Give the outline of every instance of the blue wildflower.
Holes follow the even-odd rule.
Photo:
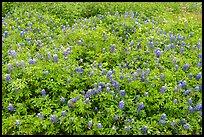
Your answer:
[[[189,64],[184,64],[183,69],[183,71],[185,71],[189,68]]]
[[[44,116],[40,113],[38,113],[37,116],[39,118],[44,119]]]
[[[176,72],[178,69],[178,65],[175,65]]]
[[[12,79],[10,75],[8,74],[5,75],[7,81],[10,82],[11,78]]]
[[[166,114],[162,114],[161,118],[163,121],[166,117]]]
[[[16,120],[15,124],[18,126],[21,124],[20,120]]]
[[[125,96],[125,94],[126,94],[124,90],[121,90],[120,92],[120,96]]]
[[[55,115],[51,115],[51,117],[50,118],[52,123],[55,123],[57,121],[57,117]]]
[[[174,121],[169,125],[174,126],[177,124],[175,121]]]
[[[148,126],[144,126],[143,128],[142,126],[142,132],[145,133],[146,133],[148,128],[146,127]]]
[[[114,120],[118,120],[118,115],[115,115],[114,118]]]
[[[63,111],[61,112],[62,116],[66,116],[66,111]]]
[[[166,87],[164,86],[162,86],[160,90],[161,93],[164,93],[166,91]]]
[[[118,107],[121,111],[122,110],[125,108],[125,105],[123,101],[120,101]]]
[[[92,121],[89,121],[88,124],[89,127],[92,127],[93,123]]]
[[[195,78],[196,78],[197,81],[201,78],[202,74],[200,73],[198,73]]]
[[[190,112],[191,114],[193,111],[193,107],[189,106],[188,109]]]
[[[199,86],[196,86],[194,89],[195,92],[199,91]]]
[[[145,103],[141,102],[138,107],[138,111],[142,110],[144,108],[144,104]]]
[[[192,99],[190,98],[187,100],[188,104],[191,104],[192,103]]]
[[[43,97],[46,96],[46,92],[45,89],[42,89],[41,93]]]
[[[202,104],[197,104],[194,109],[197,111],[201,110],[202,108]]]
[[[190,80],[193,76],[193,74],[191,72],[188,77]]]
[[[102,128],[102,124],[100,123],[98,123],[97,126],[97,128]]]
[[[187,130],[190,128],[190,123],[189,125],[188,123],[184,125],[184,129]]]
[[[14,111],[14,106],[11,104],[9,104],[8,109],[10,111]]]
[[[159,124],[165,124],[166,122],[166,121],[161,119],[159,122]]]
[[[58,63],[58,55],[56,54],[53,55],[54,62]]]

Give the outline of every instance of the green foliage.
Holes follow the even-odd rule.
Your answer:
[[[143,134],[154,135],[202,134],[202,110],[189,113],[188,107],[202,104],[202,90],[194,91],[194,87],[202,85],[202,78],[196,80],[196,75],[202,71],[202,67],[197,66],[203,59],[198,57],[202,52],[202,43],[201,39],[202,33],[202,22],[200,18],[202,5],[201,3],[186,3],[170,2],[157,3],[105,2],[66,3],[60,2],[28,2],[24,3],[10,2],[2,2],[2,60],[2,134],[7,134],[20,135],[24,134],[35,135],[43,134],[50,135],[59,134],[74,135],[78,134],[93,135],[99,135],[103,134],[118,135],[122,134],[129,135],[141,135]],[[98,93],[99,85],[105,83],[100,94],[90,95],[88,104],[86,96],[94,90]],[[179,80],[186,81],[187,85],[185,88],[178,88],[178,91],[173,91],[178,85]],[[179,122],[183,117],[190,126],[188,130],[184,130],[184,124]],[[157,124],[164,113],[167,115],[165,124]],[[125,101],[125,106],[124,110],[119,110],[118,105],[121,100]],[[160,48],[162,55],[158,58],[155,54],[156,48]],[[57,118],[56,123],[53,123],[50,118],[54,114]],[[184,72],[182,68],[186,63],[191,66]],[[107,76],[107,72],[112,71],[112,82]],[[145,107],[140,111],[137,110],[142,101]],[[172,43],[170,33],[176,36],[176,40]],[[74,103],[70,104],[68,103],[78,96],[80,98]],[[11,103],[14,107],[14,111],[9,111],[8,107]],[[54,62],[54,55],[58,54],[58,63]],[[160,90],[163,85],[167,90],[162,94]],[[148,128],[146,133],[143,133],[142,128],[146,126]],[[67,100],[63,103],[59,102],[63,96]],[[119,90],[115,86],[114,81],[120,84]],[[125,90],[125,96],[120,95],[120,90]],[[7,81],[6,74],[11,75],[11,80]],[[186,95],[184,94],[187,89],[191,89],[190,93]],[[179,35],[185,38],[182,40],[177,40]],[[35,59],[37,63],[31,64],[31,59]],[[45,89],[46,95],[42,96],[42,89]],[[188,105],[187,101],[191,97],[192,103]],[[175,68],[176,63],[180,67],[176,72]],[[66,116],[62,116],[62,111],[67,111]],[[39,112],[43,115],[44,119],[38,117]],[[169,125],[174,121],[178,123],[174,126]],[[97,128],[99,122],[102,124],[102,128]],[[201,49],[197,49],[199,41],[201,45]],[[92,121],[93,125],[89,127],[88,122]],[[191,72],[193,75],[192,79],[188,78]],[[21,124],[17,125],[15,120],[19,120]],[[175,98],[179,101],[176,103],[172,102]],[[113,119],[116,114],[118,116],[118,120]],[[11,56],[14,49],[16,56]],[[106,91],[106,87],[110,87],[110,91]],[[172,63],[172,59],[175,59],[175,65]],[[159,78],[164,73],[164,79]],[[166,49],[173,44],[173,48]],[[147,69],[151,71],[145,75]],[[184,52],[180,53],[183,46]],[[84,96],[81,91],[86,91]],[[150,47],[152,41],[154,47]],[[102,70],[106,71],[102,76]],[[142,75],[144,75],[144,82],[142,79]],[[13,69],[9,68],[10,63]],[[101,62],[103,67],[99,67]],[[141,68],[141,73],[137,70]],[[137,74],[134,80],[134,74]],[[196,48],[192,49],[195,44]],[[131,126],[130,130],[127,129]]]

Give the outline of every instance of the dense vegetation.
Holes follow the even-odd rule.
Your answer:
[[[202,28],[202,3],[182,3],[176,2],[164,3],[132,3],[128,2],[118,3],[101,3],[97,2],[75,3],[52,3],[34,2],[30,3],[10,2],[2,2],[2,9],[2,123],[2,134],[109,134],[130,134],[138,135],[143,134],[154,135],[202,134]]]

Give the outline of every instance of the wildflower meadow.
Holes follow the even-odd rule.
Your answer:
[[[80,2],[2,2],[2,135],[127,135],[202,135],[202,2],[196,2]]]

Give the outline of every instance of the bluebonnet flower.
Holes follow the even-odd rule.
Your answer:
[[[178,89],[176,86],[174,89],[175,92],[179,90]]]
[[[19,126],[21,124],[20,120],[16,120],[16,123],[15,121],[16,126]]]
[[[16,62],[16,66],[19,67],[21,64],[18,62]]]
[[[190,123],[189,125],[188,123],[184,125],[184,129],[187,130],[190,128]]]
[[[103,54],[105,52],[105,48],[103,48],[102,50]]]
[[[185,71],[189,68],[189,64],[184,64],[183,69],[183,71]]]
[[[114,120],[118,120],[118,115],[115,115],[114,118]]]
[[[202,116],[202,111],[199,112],[200,116]]]
[[[8,68],[10,71],[15,69],[14,68],[13,69],[12,64],[8,63]]]
[[[160,57],[161,55],[161,51],[158,49],[154,50],[154,51],[157,57]]]
[[[112,75],[112,71],[108,71],[106,76],[109,77]]]
[[[111,44],[111,52],[116,52],[115,47],[116,46]]]
[[[144,108],[144,104],[145,103],[141,102],[138,107],[138,111],[142,110]]]
[[[192,99],[190,98],[187,100],[188,104],[191,104],[192,103]]]
[[[46,96],[46,92],[45,89],[42,89],[41,93],[43,97]]]
[[[178,65],[175,65],[176,72],[178,69]]]
[[[173,43],[176,37],[177,36],[173,36],[173,34],[170,39],[170,42]]]
[[[178,86],[178,88],[182,88],[182,83],[179,83]]]
[[[8,109],[10,111],[14,111],[14,106],[11,104],[9,104]]]
[[[74,103],[76,103],[76,98],[73,98],[72,101]]]
[[[186,43],[183,41],[182,40],[181,46],[185,45]]]
[[[114,93],[114,91],[112,91],[109,93],[113,95]]]
[[[141,46],[140,42],[138,42],[137,47],[138,48],[142,47]]]
[[[100,85],[98,88],[98,92],[96,93],[100,94],[102,91],[102,87]]]
[[[80,100],[78,99],[81,97],[77,96],[75,98],[76,100]]]
[[[199,87],[199,90],[203,91],[202,90],[202,83]]]
[[[50,118],[52,123],[55,123],[57,121],[57,117],[55,115],[51,115],[51,117]]]
[[[182,84],[182,88],[185,88],[186,86],[186,81],[182,81],[181,84]]]
[[[44,119],[44,116],[40,113],[38,113],[37,116],[39,118]]]
[[[81,39],[78,41],[78,45],[81,45],[83,41]]]
[[[93,123],[92,121],[89,121],[88,124],[89,127],[92,127]]]
[[[47,75],[50,73],[47,71],[45,71],[44,74]]]
[[[8,74],[5,75],[7,81],[10,82],[11,78],[12,77]]]
[[[202,67],[202,62],[199,62],[198,65],[198,67]]]
[[[56,54],[53,55],[54,62],[58,63],[58,55]]]
[[[142,127],[142,132],[145,133],[146,133],[147,129],[148,129],[147,126],[143,126],[145,127]]]
[[[125,126],[124,130],[127,131],[129,131],[131,128],[131,126]]]
[[[190,89],[186,89],[188,90],[184,91],[184,95],[186,95],[190,93],[192,91]]]
[[[132,46],[134,45],[134,41],[132,40],[133,41],[129,42],[129,45]]]
[[[182,46],[180,49],[181,54],[182,53],[184,52],[184,48]]]
[[[100,123],[98,123],[97,126],[97,128],[102,128],[102,124]]]
[[[122,110],[125,108],[125,105],[123,101],[120,101],[118,107],[121,111]]]
[[[193,107],[189,106],[188,109],[190,112],[191,114],[193,111]]]
[[[71,123],[72,121],[73,123],[74,118],[72,117],[69,119]]]
[[[165,79],[164,78],[164,74],[161,74],[160,77],[161,80]]]
[[[162,114],[161,118],[163,121],[166,117],[166,114]]]
[[[36,62],[36,60],[34,59],[30,59],[29,62],[29,64],[35,64]]]
[[[120,96],[125,96],[125,94],[126,94],[124,90],[121,90],[120,92]]]
[[[201,78],[202,74],[200,73],[198,73],[195,78],[196,78],[197,81]]]
[[[17,56],[17,54],[15,50],[11,50],[9,53],[10,56],[15,57]]]
[[[174,126],[177,124],[175,121],[174,121],[169,125]]]
[[[198,57],[201,58],[202,58],[202,54],[199,54]]]
[[[202,109],[202,104],[198,104],[193,108],[197,111],[198,111]]]
[[[131,79],[136,80],[137,75],[136,71],[133,75],[133,78]]]
[[[85,104],[89,104],[90,102],[89,98],[86,98],[85,103]]]
[[[147,96],[148,96],[148,92],[144,92],[144,95]]]
[[[66,111],[63,111],[61,112],[62,116],[66,116]]]
[[[166,91],[166,87],[164,86],[162,86],[160,90],[160,92],[164,93]]]
[[[166,121],[161,119],[159,122],[159,124],[165,124],[166,122]]]
[[[63,97],[61,97],[60,100],[61,103],[63,103],[67,100]]]
[[[199,91],[199,86],[196,86],[194,89],[195,92]]]
[[[110,87],[107,87],[106,90],[108,93],[110,91]]]
[[[197,46],[198,46],[198,48],[199,50],[201,46],[200,41]]]
[[[190,80],[193,76],[193,74],[191,72],[188,77]]]
[[[102,73],[103,76],[105,74],[105,70],[102,70],[101,74]]]

